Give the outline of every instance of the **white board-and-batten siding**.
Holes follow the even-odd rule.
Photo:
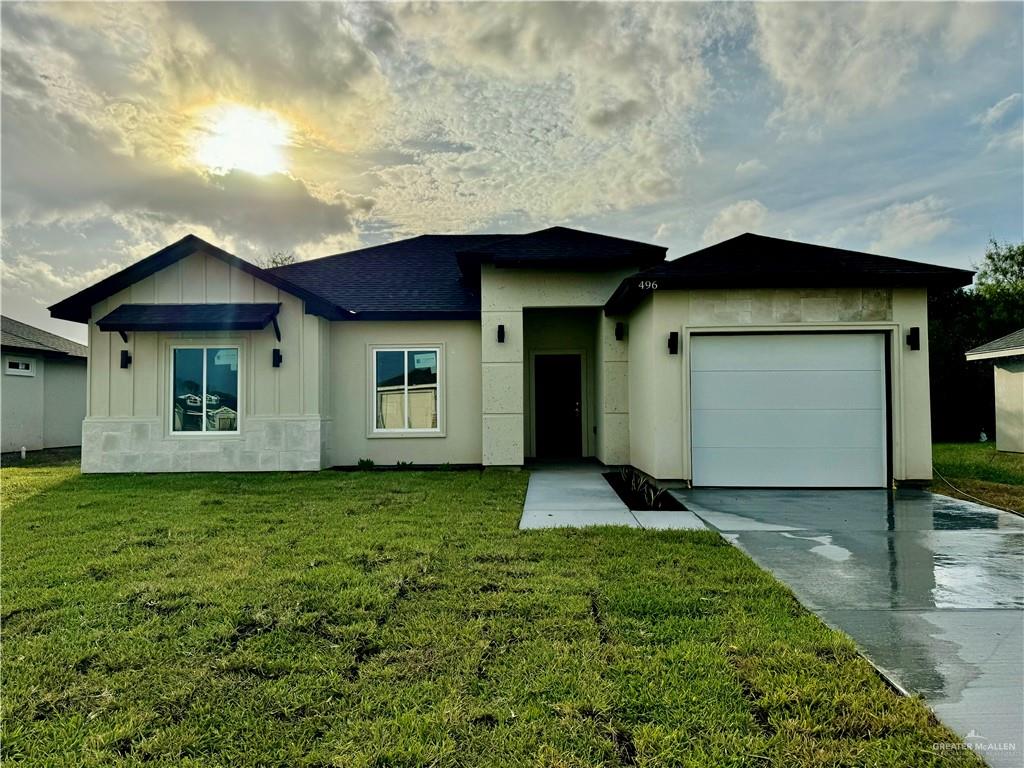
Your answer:
[[[325,459],[321,444],[321,422],[330,415],[328,376],[329,332],[325,319],[305,313],[302,300],[216,257],[197,252],[141,280],[93,307],[89,327],[88,411],[83,427],[83,472],[320,469]],[[171,385],[170,350],[175,343],[230,344],[240,346],[239,409],[239,435],[175,435],[170,432]],[[95,322],[122,304],[228,303],[280,302],[278,321],[282,338],[278,343],[272,325],[255,332],[218,331],[158,333],[129,331],[126,343],[118,333],[102,332]],[[272,367],[272,349],[280,349],[284,360],[280,368]],[[129,368],[120,368],[120,352],[126,349],[133,359]]]

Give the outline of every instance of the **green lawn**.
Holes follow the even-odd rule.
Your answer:
[[[947,479],[950,483],[971,496],[1002,507],[1024,513],[1024,454],[997,451],[994,442],[982,443],[957,443],[935,444],[933,448],[933,468]],[[932,488],[936,492],[959,497],[964,496],[951,489],[936,475]]]
[[[6,762],[25,765],[302,766],[877,766],[980,765],[968,752],[941,752],[934,743],[956,741],[918,701],[895,695],[843,638],[800,607],[789,592],[715,534],[608,529],[519,533],[516,529],[527,479],[526,473],[437,472],[83,477],[66,465],[3,468],[3,749]]]

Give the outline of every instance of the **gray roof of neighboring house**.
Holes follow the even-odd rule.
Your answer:
[[[1010,356],[1014,354],[1024,355],[1024,328],[969,350],[966,355],[976,359],[982,359],[989,357]]]
[[[87,347],[62,337],[2,315],[0,319],[0,346],[7,348],[36,351],[54,355],[63,355],[83,358],[87,356]]]

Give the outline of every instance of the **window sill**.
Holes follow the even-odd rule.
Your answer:
[[[447,434],[443,431],[407,431],[397,430],[384,432],[372,431],[368,432],[367,438],[371,439],[420,438],[445,438]]]

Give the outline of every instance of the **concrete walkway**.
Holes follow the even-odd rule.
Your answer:
[[[849,634],[870,660],[901,688],[921,695],[938,716],[994,767],[1024,766],[1024,519],[977,504],[919,491],[820,491],[699,489],[672,492],[679,500],[793,590],[801,602],[829,624]]]
[[[533,529],[611,525],[645,529],[668,530],[699,530],[707,528],[693,513],[682,511],[631,511],[621,500],[602,475],[607,469],[600,464],[581,464],[547,465],[532,468],[522,517],[519,525],[519,529]]]

